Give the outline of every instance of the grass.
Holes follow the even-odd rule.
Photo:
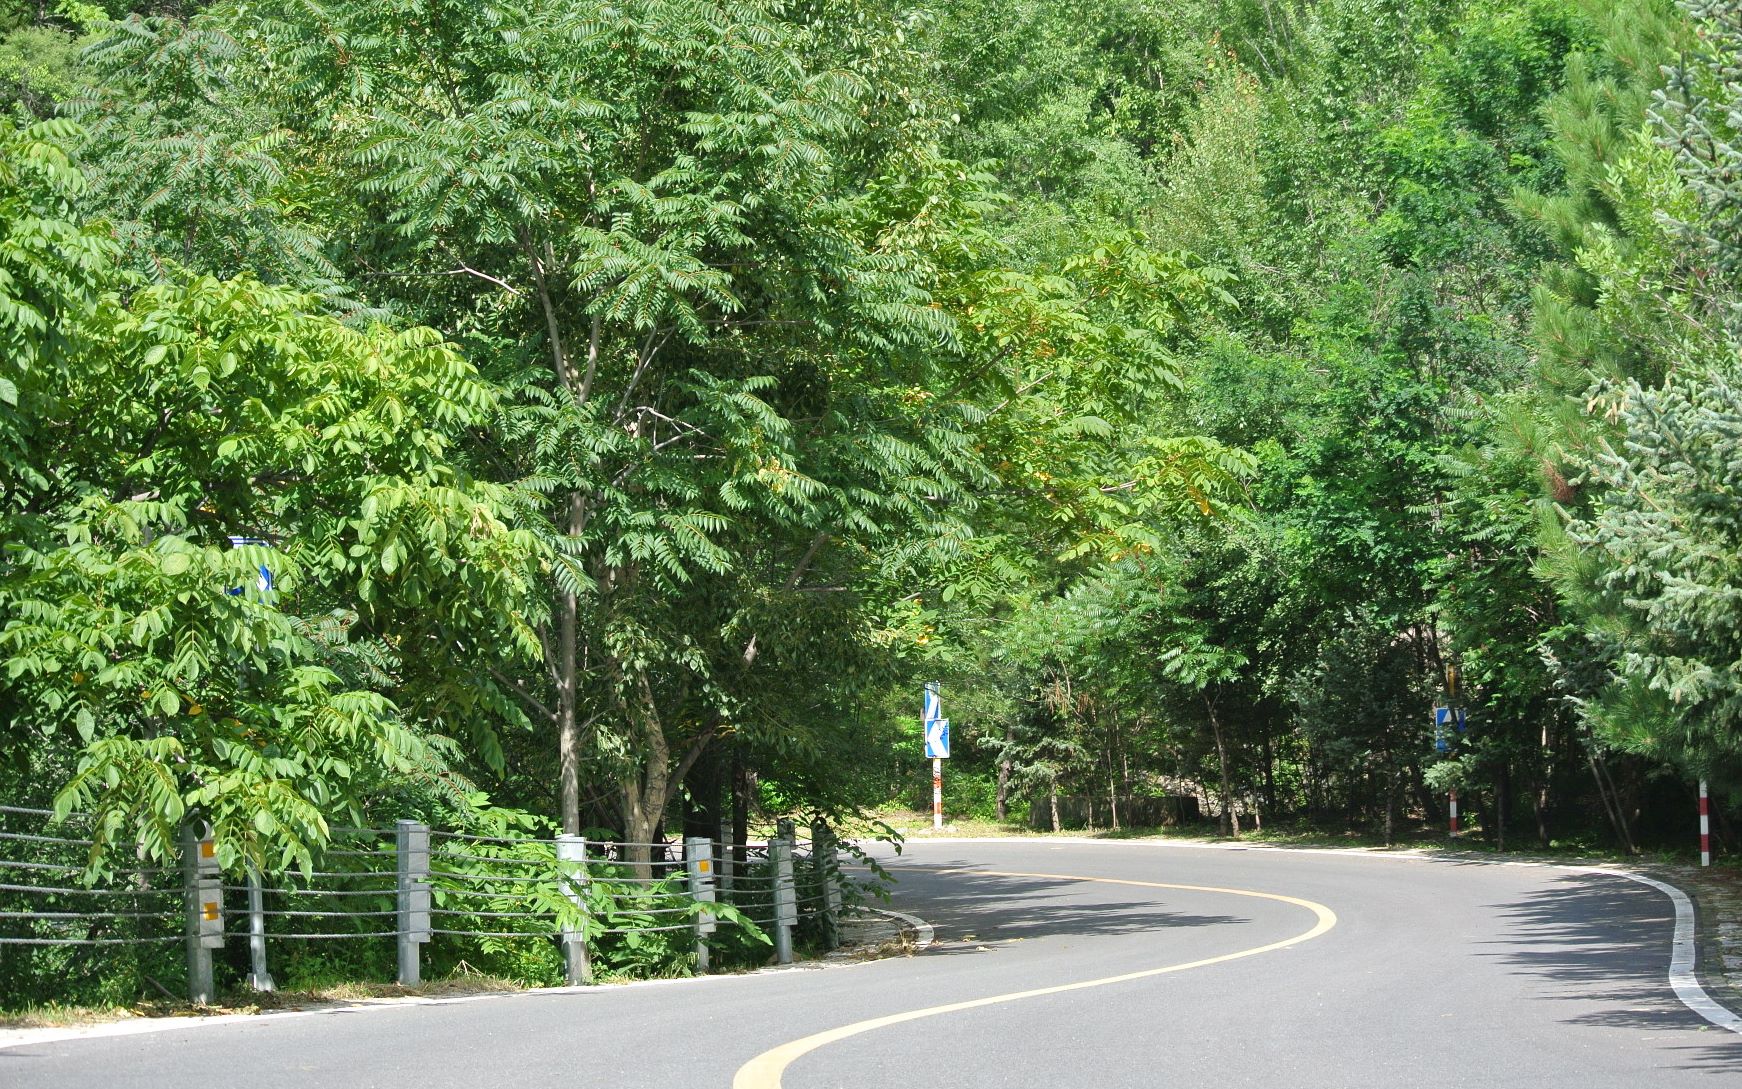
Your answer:
[[[386,982],[354,981],[260,993],[245,989],[220,995],[214,1003],[203,1006],[168,998],[143,999],[129,1004],[79,1006],[50,1003],[0,1013],[0,1029],[78,1028],[146,1018],[186,1018],[265,1013],[410,998],[449,997],[522,991],[530,988],[511,979],[478,972],[462,961],[450,976],[411,987]],[[913,955],[911,939],[905,935],[836,951],[842,958],[856,961]],[[682,964],[649,974],[601,970],[594,980],[597,985],[606,986],[648,979],[682,978],[692,973]],[[725,969],[718,974],[738,974],[756,970],[761,964],[746,964]]]
[[[414,997],[441,997],[514,991],[524,989],[513,981],[473,971],[463,964],[452,976],[407,988],[394,983],[348,982],[319,987],[269,992],[240,991],[221,995],[215,1003],[204,1006],[167,998],[143,1000],[127,1005],[97,1006],[74,1006],[47,1004],[0,1015],[0,1029],[79,1027],[145,1018],[251,1015],[275,1011]]]
[[[1692,850],[1648,850],[1634,856],[1590,838],[1555,839],[1544,849],[1531,837],[1517,835],[1504,855],[1478,829],[1465,831],[1456,841],[1450,840],[1441,825],[1400,824],[1389,847],[1381,835],[1361,830],[1321,827],[1302,822],[1270,823],[1259,829],[1245,828],[1237,839],[1222,835],[1212,822],[1162,827],[1065,829],[1059,833],[1033,829],[1023,822],[947,817],[941,835],[977,838],[1028,837],[1050,838],[1054,836],[1114,840],[1164,840],[1251,844],[1268,846],[1440,852],[1497,856],[1511,859],[1685,865],[1695,860]],[[890,807],[871,815],[903,836],[921,840],[933,834],[931,813]],[[869,823],[860,827],[844,829],[843,834],[874,837],[882,830]]]

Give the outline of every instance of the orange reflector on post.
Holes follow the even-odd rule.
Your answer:
[[[208,901],[203,904],[204,919],[214,921],[220,918],[220,911],[218,902]]]
[[[200,857],[208,859],[215,857],[215,846],[213,841],[209,840],[203,840],[200,844]]]
[[[698,868],[699,872],[705,874],[710,872],[711,862],[706,859],[698,860]]]

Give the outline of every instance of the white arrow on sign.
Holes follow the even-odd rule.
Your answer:
[[[941,759],[949,757],[949,719],[936,719],[925,724],[925,746],[927,758]]]

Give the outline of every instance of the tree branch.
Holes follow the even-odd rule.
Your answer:
[[[586,368],[576,399],[578,404],[585,404],[589,399],[596,376],[599,358],[602,320],[598,315],[592,315]]]
[[[787,580],[785,586],[786,591],[793,591],[797,589],[801,580],[822,547],[830,538],[828,531],[820,531],[815,537]],[[758,652],[758,636],[753,634],[742,653],[743,664],[747,668],[753,665]]]
[[[461,264],[455,269],[442,271],[434,274],[441,276],[452,276],[467,275],[487,281],[518,297],[524,297],[521,291],[502,279]]]
[[[545,261],[527,230],[523,226],[519,232],[521,244],[530,262],[551,347],[554,366],[558,380],[572,395],[575,391],[568,359],[563,346],[560,323],[549,288]],[[547,243],[546,254],[550,250]]]
[[[552,710],[534,696],[517,680],[508,677],[492,666],[487,666],[487,671],[493,678],[513,691],[518,695],[528,704],[553,724],[557,721],[557,716]]]
[[[716,724],[710,724],[694,741],[679,762],[670,781],[674,783],[681,783],[716,734]]]

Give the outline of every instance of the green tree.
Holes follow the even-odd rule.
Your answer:
[[[4,553],[0,558],[0,653],[4,658],[5,752],[15,771],[61,787],[56,806],[94,810],[101,844],[137,839],[160,858],[172,849],[181,819],[192,810],[214,825],[225,855],[308,859],[337,813],[354,813],[391,776],[442,778],[455,733],[490,754],[502,713],[476,685],[486,662],[537,646],[523,615],[536,540],[504,522],[514,497],[458,472],[449,455],[457,439],[489,418],[497,394],[429,330],[353,329],[312,310],[313,299],[245,280],[198,279],[121,293],[104,236],[68,218],[81,180],[56,143],[73,135],[62,125],[0,130],[8,152],[0,183],[6,266],[3,314],[9,345]]]
[[[1733,665],[1742,655],[1736,605],[1742,584],[1742,519],[1731,494],[1742,460],[1742,393],[1723,369],[1683,371],[1659,389],[1631,388],[1618,408],[1625,443],[1593,463],[1590,476],[1604,495],[1589,515],[1568,525],[1569,539],[1589,552],[1587,571],[1598,592],[1581,600],[1591,632],[1614,668],[1614,679],[1589,712],[1608,738],[1626,748],[1667,760],[1692,775],[1733,783],[1742,771],[1742,693]]]

